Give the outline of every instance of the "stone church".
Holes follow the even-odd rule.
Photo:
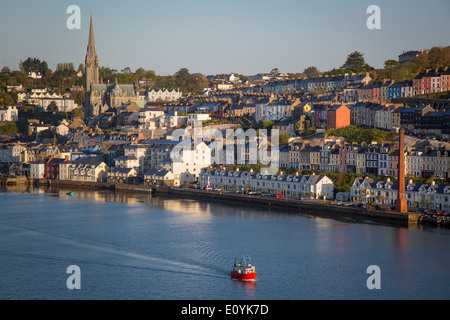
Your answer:
[[[96,49],[94,35],[92,15],[91,15],[89,35],[89,39],[85,61],[86,90],[85,99],[85,115],[87,119],[97,116],[102,113],[106,112],[108,109],[120,107],[122,105],[138,99],[138,92],[136,84],[119,84],[117,80],[113,83],[104,84],[99,75],[99,61]]]

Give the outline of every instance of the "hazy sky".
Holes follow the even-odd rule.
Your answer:
[[[316,66],[323,72],[341,66],[350,52],[359,51],[363,53],[367,63],[375,67],[381,67],[386,59],[397,59],[402,50],[413,50],[450,45],[450,0],[318,0],[314,1],[290,0],[229,0],[225,1],[209,0],[121,0],[97,1],[75,0],[15,0],[0,4],[1,17],[0,22],[0,67],[8,66],[12,69],[18,69],[19,62],[33,56],[47,62],[53,71],[59,62],[73,62],[76,68],[84,61],[88,39],[90,13],[93,14],[96,45],[101,65],[120,70],[128,66],[134,71],[140,67],[165,75],[172,74],[185,66],[192,73],[214,74],[235,72],[250,75],[262,72],[267,72],[276,67],[282,72],[302,72],[307,66]],[[69,30],[65,24],[70,15],[65,12],[69,5],[78,5],[81,10],[81,30]],[[381,9],[381,30],[369,30],[365,24],[370,15],[365,12],[370,5],[378,5]]]

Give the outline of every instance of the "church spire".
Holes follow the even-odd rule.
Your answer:
[[[91,91],[94,85],[99,84],[99,60],[97,55],[94,34],[92,13],[91,12],[89,35],[89,37],[85,62],[85,81],[86,79],[85,88],[86,92],[85,101],[85,107],[86,117],[94,115],[92,107],[93,107],[91,99]]]
[[[86,59],[85,59],[86,91],[90,87],[91,83],[95,84],[99,84],[99,60],[97,55],[94,35],[93,22],[92,14],[91,13],[90,26],[89,35],[89,39],[87,49]]]
[[[88,55],[90,52],[95,53],[96,53],[95,39],[94,35],[93,22],[92,14],[91,12],[90,21],[89,37],[88,46]]]

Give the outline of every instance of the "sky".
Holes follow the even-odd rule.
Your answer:
[[[119,70],[124,68],[152,70],[161,75],[171,75],[183,68],[188,68],[191,73],[199,72],[205,75],[227,73],[250,75],[269,72],[275,67],[284,73],[298,73],[310,66],[315,66],[323,72],[342,66],[350,53],[356,51],[362,52],[367,63],[376,68],[381,68],[387,59],[396,59],[405,50],[417,50],[450,45],[450,0],[444,0],[262,0],[127,0],[92,1],[80,0],[15,0],[0,4],[1,17],[0,22],[0,68],[7,66],[14,70],[19,69],[19,62],[31,57],[47,61],[50,69],[55,70],[57,63],[72,62],[76,69],[80,63],[84,63],[88,39],[90,16],[93,15],[96,46],[101,66]],[[381,11],[381,30],[371,30],[367,28],[366,22],[372,14],[366,11],[370,5],[378,5]],[[71,14],[66,12],[69,5],[77,5],[80,9],[81,28],[69,30],[66,26]]]

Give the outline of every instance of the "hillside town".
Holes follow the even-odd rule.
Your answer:
[[[389,78],[377,83],[369,71],[311,77],[283,74],[276,70],[247,77],[231,74],[206,76],[207,86],[200,92],[188,92],[171,88],[154,89],[147,80],[125,83],[101,80],[91,21],[85,67],[76,74],[85,84],[70,86],[63,94],[50,87],[25,88],[23,84],[7,83],[4,90],[16,96],[13,102],[0,108],[2,134],[0,140],[0,163],[2,177],[24,177],[32,181],[49,181],[104,182],[116,184],[159,185],[180,188],[209,187],[218,190],[264,193],[302,199],[322,199],[393,206],[396,198],[400,153],[405,154],[406,198],[411,210],[421,209],[449,211],[450,205],[450,102],[448,95],[450,88],[450,71],[447,66],[420,71],[411,81],[395,81]],[[225,138],[227,129],[261,129],[276,130],[280,133],[279,170],[276,174],[262,174],[264,168],[250,163],[251,145],[246,143],[243,148],[243,162],[212,163],[212,140],[186,144],[181,158],[173,158],[173,151],[181,143],[174,135],[177,129],[191,130],[198,124],[222,131]],[[371,131],[376,130],[384,133],[376,138],[360,141],[344,136],[342,129]],[[398,64],[405,65],[423,52],[405,52],[399,55]],[[400,150],[396,134],[402,128],[410,142],[404,150]],[[353,181],[345,186],[338,185],[335,177],[339,175],[355,175]],[[43,76],[30,72],[29,77],[36,81]],[[10,126],[16,126],[18,130],[7,131]],[[187,158],[195,161],[182,161]]]

